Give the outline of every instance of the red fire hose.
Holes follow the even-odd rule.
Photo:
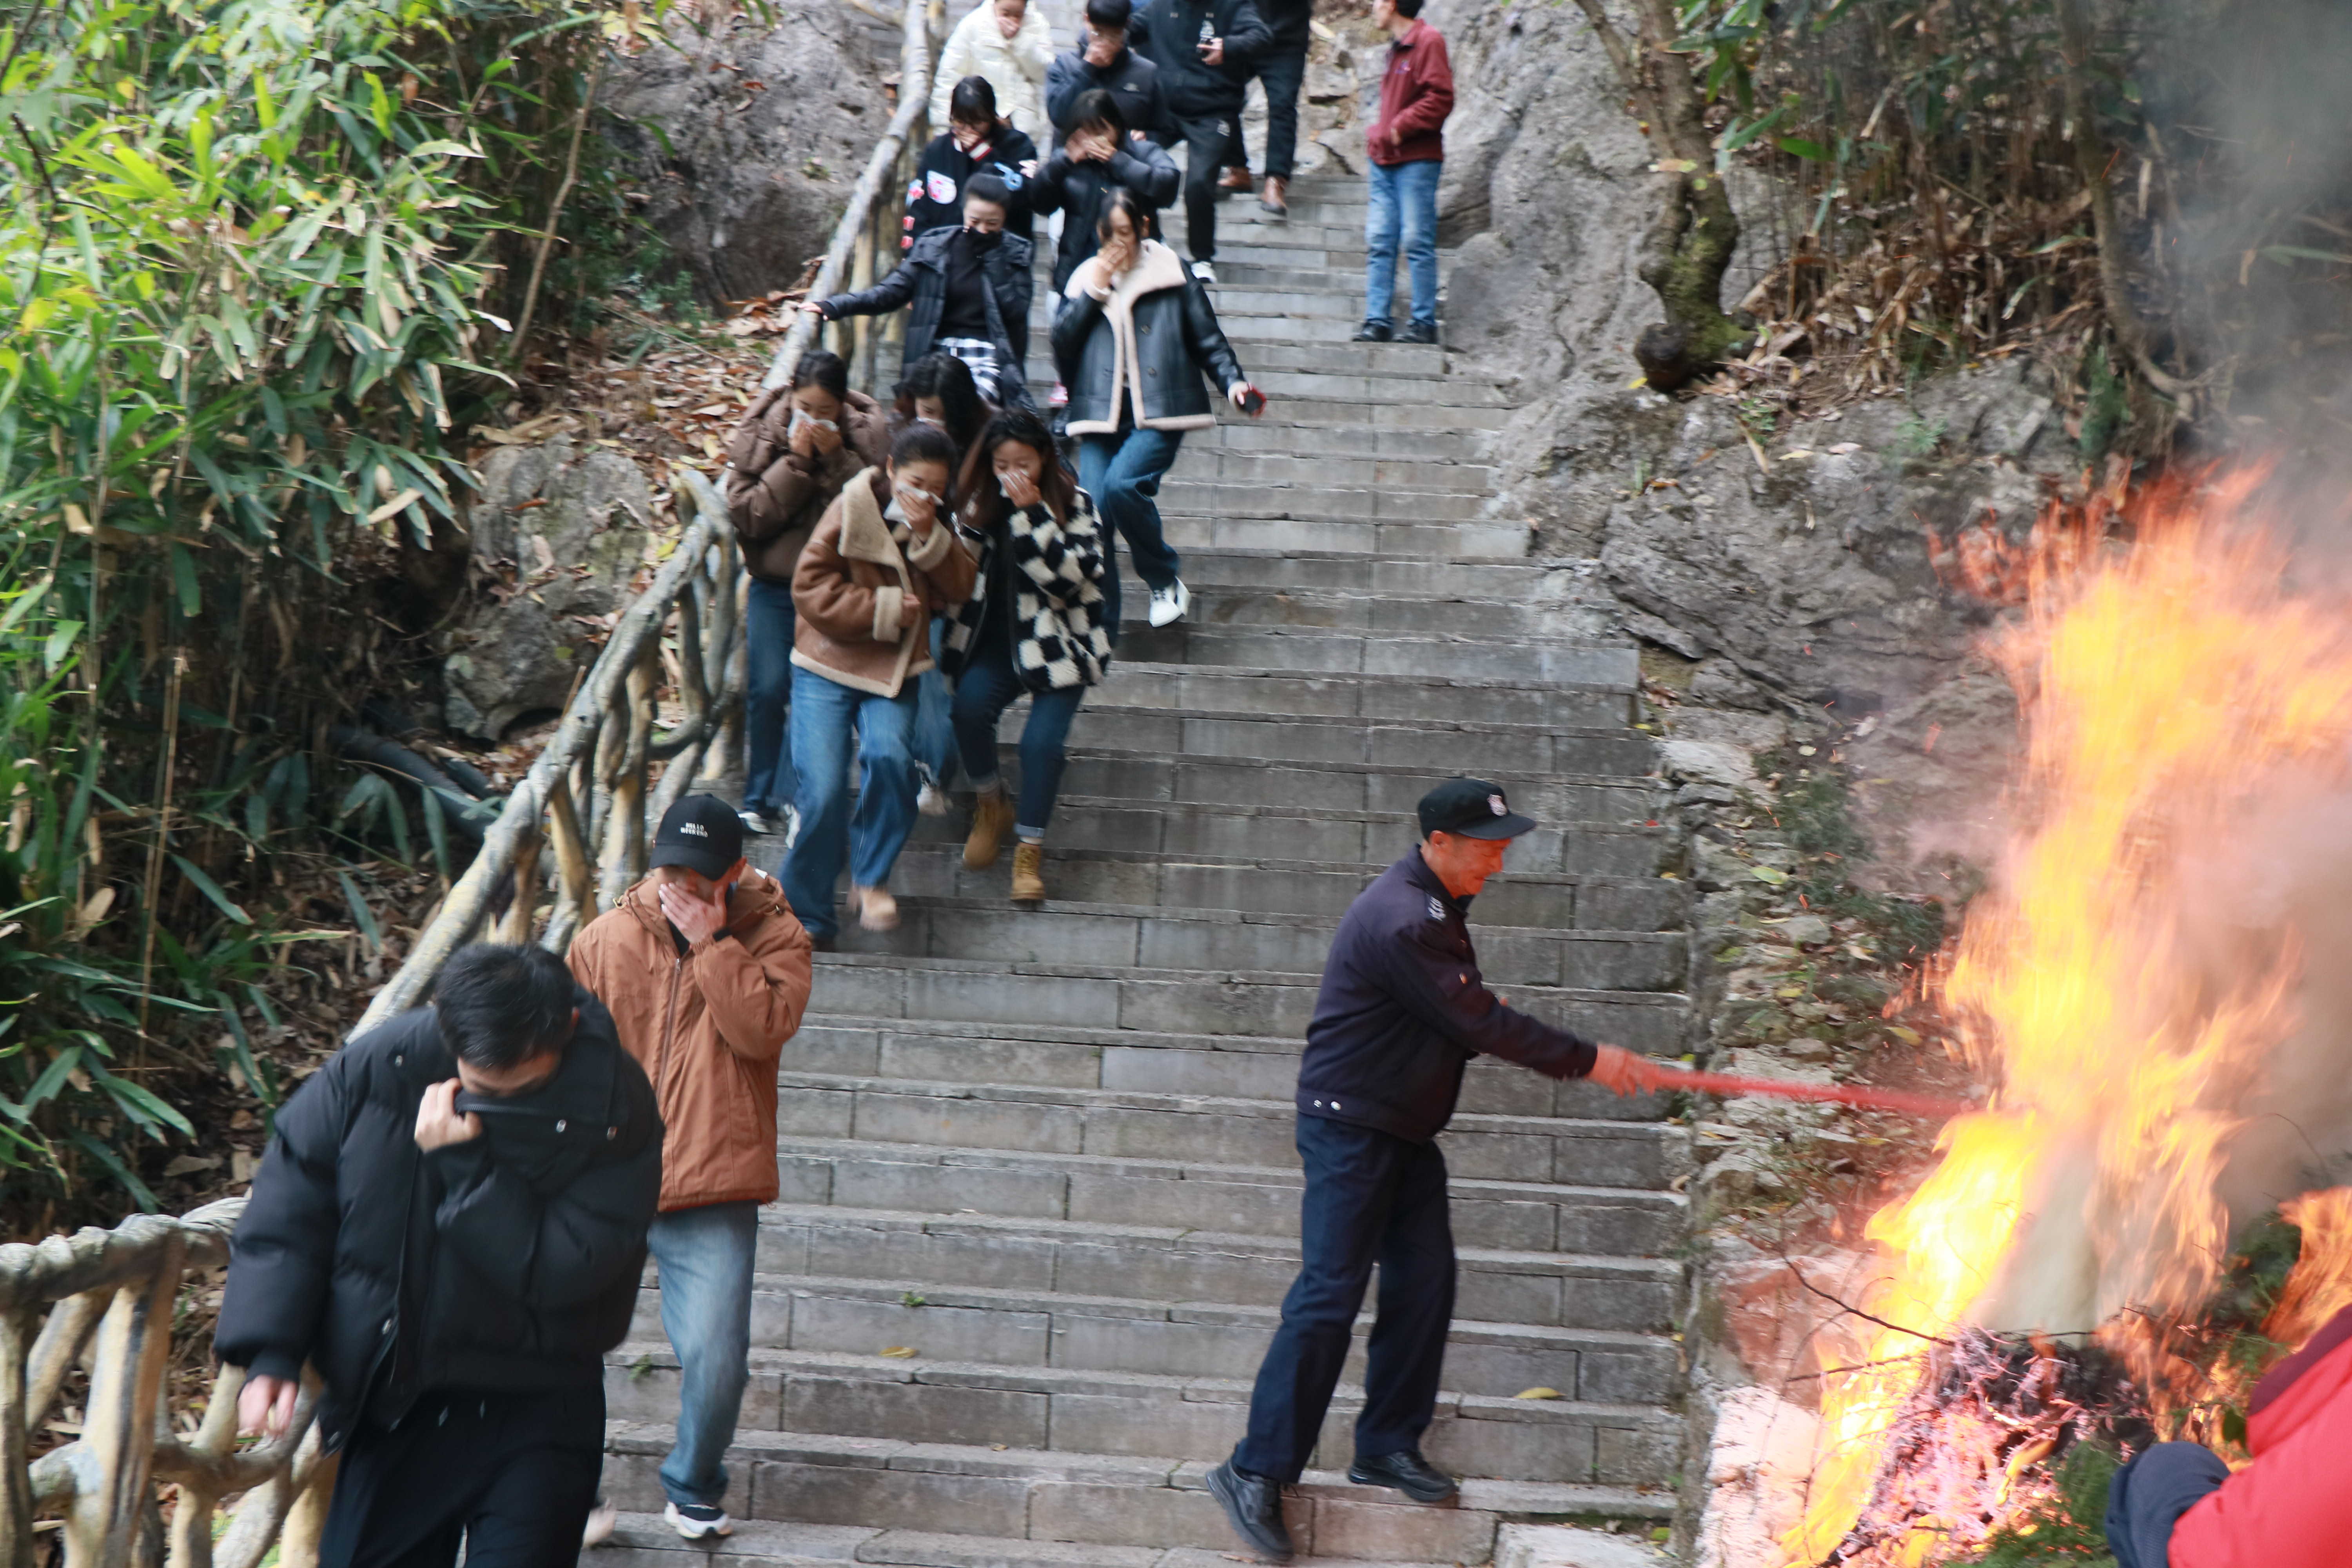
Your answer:
[[[1979,1109],[1966,1101],[1897,1090],[1835,1085],[1816,1085],[1706,1071],[1667,1069],[1659,1073],[1660,1087],[1741,1095],[1758,1094],[1797,1100],[1834,1102],[1935,1119],[1950,1119]]]

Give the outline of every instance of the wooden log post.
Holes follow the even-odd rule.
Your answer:
[[[35,1312],[30,1308],[0,1310],[0,1568],[35,1568],[34,1510],[27,1468],[29,1458],[27,1357]]]
[[[510,901],[496,932],[495,941],[518,945],[530,942],[541,888],[541,861],[545,835],[535,826],[517,845],[513,865]]]
[[[81,1441],[89,1462],[78,1479],[64,1527],[65,1568],[131,1568],[145,1519],[158,1402],[169,1354],[173,1308],[183,1269],[186,1242],[173,1226],[151,1275],[119,1286],[99,1331]]]
[[[551,934],[559,924],[568,923],[575,929],[588,918],[593,907],[594,886],[586,839],[578,817],[570,782],[559,776],[550,790],[549,818],[557,864],[560,891],[550,926]]]

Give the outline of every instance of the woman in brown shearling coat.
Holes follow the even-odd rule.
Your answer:
[[[850,905],[866,931],[894,930],[898,915],[886,882],[916,817],[915,731],[918,678],[931,668],[930,618],[955,610],[971,593],[976,562],[954,534],[950,475],[956,450],[945,433],[919,424],[898,434],[887,468],[866,470],[850,480],[802,551],[793,584],[797,616],[790,730],[800,789],[801,826],[779,878],[799,920],[821,946],[837,931],[833,892],[845,856],[850,862]],[[862,779],[853,818],[846,779],[854,729]]]
[[[788,388],[762,394],[740,419],[729,447],[728,501],[749,577],[746,621],[748,679],[744,731],[746,783],[741,814],[751,831],[790,830],[797,795],[796,773],[786,741],[786,716],[792,679],[790,658],[796,630],[791,583],[801,550],[824,511],[850,478],[866,467],[883,464],[888,445],[884,412],[871,399],[848,388],[846,365],[839,355],[817,349],[802,354]]]

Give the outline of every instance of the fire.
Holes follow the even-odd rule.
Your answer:
[[[2185,483],[2140,504],[2128,548],[2053,530],[2048,548],[1992,574],[2024,589],[2025,613],[1992,647],[2021,698],[2025,743],[2021,768],[2005,798],[2012,827],[1995,890],[1979,900],[1932,989],[1971,1060],[2000,1084],[1988,1110],[1953,1121],[1937,1144],[1941,1161],[1917,1191],[1871,1219],[1877,1277],[1861,1305],[1872,1321],[1823,1346],[1822,1445],[1804,1522],[1783,1541],[1793,1560],[1817,1563],[1839,1549],[1878,1481],[1889,1423],[1918,1386],[1925,1352],[1961,1327],[2098,1336],[2161,1408],[2179,1374],[2147,1325],[2189,1310],[2208,1295],[2225,1258],[2230,1216],[2218,1192],[2230,1145],[2270,1051],[2293,1029],[2302,954],[2290,939],[2246,944],[2221,962],[2211,950],[2209,872],[2245,837],[2260,800],[2289,778],[2344,782],[2352,727],[2352,621],[2340,604],[2290,586],[2285,553],[2252,506],[2260,474],[2205,486]],[[2352,1203],[2308,1204],[2318,1247],[2338,1260],[2293,1319],[2312,1325],[2352,1295]],[[1924,1563],[1951,1543],[1934,1521],[1848,1562]]]

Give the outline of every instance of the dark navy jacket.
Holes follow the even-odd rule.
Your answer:
[[[1297,1103],[1299,1113],[1346,1121],[1419,1142],[1433,1140],[1453,1116],[1467,1060],[1480,1052],[1500,1057],[1560,1079],[1585,1076],[1596,1060],[1593,1044],[1506,1006],[1482,982],[1466,927],[1466,901],[1453,899],[1416,848],[1381,875],[1353,903],[1335,933],[1302,1059]]]

